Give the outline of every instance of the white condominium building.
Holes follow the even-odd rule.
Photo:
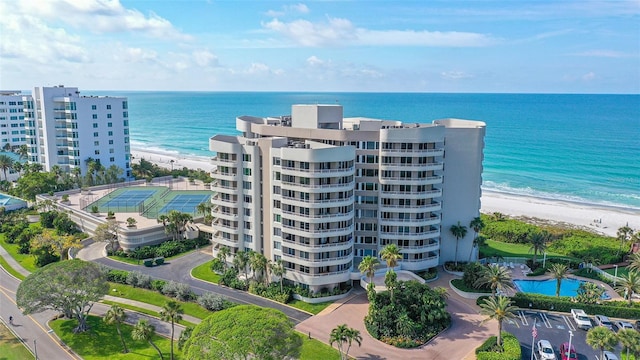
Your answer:
[[[483,122],[452,119],[437,120],[430,124],[359,118],[344,118],[341,105],[294,105],[290,116],[260,118],[248,116],[237,117],[236,124],[241,136],[216,135],[210,139],[210,149],[218,154],[212,161],[217,167],[213,174],[213,232],[214,254],[221,247],[229,247],[232,253],[240,250],[261,252],[271,261],[282,260],[286,270],[286,278],[313,291],[342,285],[360,277],[357,265],[365,255],[379,256],[380,249],[389,244],[398,244],[403,257],[398,266],[405,270],[422,271],[454,259],[467,260],[472,251],[473,234],[469,234],[458,242],[448,229],[459,222],[468,227],[471,220],[479,215],[485,126]]]
[[[46,171],[57,165],[64,171],[70,171],[75,168],[79,168],[82,174],[86,174],[88,158],[94,159],[106,168],[115,165],[123,170],[123,178],[131,178],[128,102],[126,97],[88,96],[81,96],[77,88],[60,86],[53,87],[36,87],[31,96],[25,98],[24,110],[26,129],[26,142],[29,148],[29,161],[42,164]]]
[[[0,90],[0,148],[5,149],[9,148],[14,149],[26,143],[25,127],[24,106],[23,96],[20,91]]]

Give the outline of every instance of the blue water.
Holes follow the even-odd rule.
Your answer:
[[[522,292],[539,294],[551,296],[555,296],[556,292],[556,285],[557,283],[555,279],[551,279],[547,280],[513,280],[514,283],[518,291]],[[572,279],[563,279],[561,283],[560,296],[564,296],[575,297],[580,284],[587,281]]]
[[[231,92],[111,92],[87,92],[94,95],[119,95],[128,97],[132,146],[138,149],[164,151],[185,156],[212,157],[208,149],[208,139],[216,134],[236,135],[235,118],[240,115],[275,116],[290,114],[292,104],[325,103],[343,105],[346,117],[361,116],[410,122],[430,122],[435,119],[451,117],[485,121],[487,125],[483,180],[485,189],[523,195],[640,209],[640,95],[496,94],[376,93],[253,93]]]

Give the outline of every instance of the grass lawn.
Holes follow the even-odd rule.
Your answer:
[[[16,338],[10,330],[2,324],[0,324],[0,359],[5,360],[15,360],[32,359],[34,356],[24,345],[18,338]]]
[[[93,316],[89,316],[88,321],[91,330],[84,333],[78,334],[73,334],[73,329],[77,324],[77,320],[59,319],[51,322],[50,326],[62,340],[85,360],[105,360],[148,359],[156,359],[159,357],[157,352],[148,342],[134,341],[131,336],[133,326],[122,324],[121,329],[125,341],[130,352],[126,354],[122,353],[122,345],[115,326],[105,324],[100,317]],[[161,350],[165,358],[169,357],[170,340],[156,334],[152,340]],[[176,358],[179,358],[180,353],[174,343]]]
[[[117,305],[124,309],[131,310],[136,312],[141,313],[158,318],[162,318],[159,313],[148,309],[121,303],[105,300],[100,301],[107,305]],[[183,320],[176,323],[186,326],[194,326],[198,324],[196,324]]]
[[[479,250],[483,258],[500,256],[505,257],[519,257],[532,258],[534,253],[529,252],[530,245],[526,244],[520,244],[500,242],[492,240],[486,240],[486,246],[484,246]],[[547,254],[547,258],[552,257],[557,257],[568,258],[560,254],[548,252]],[[543,256],[542,254],[538,254],[538,260],[542,260]]]
[[[213,283],[218,285],[221,276],[213,272],[210,267],[211,265],[211,260],[198,266],[192,269],[191,274],[195,278]]]
[[[110,287],[109,295],[143,302],[161,307],[167,302],[174,299],[163,295],[155,291],[137,288],[126,285],[114,283],[109,283]],[[184,314],[196,317],[196,318],[203,319],[214,313],[213,312],[206,310],[196,303],[190,302],[185,302],[177,301],[182,307],[184,311]],[[116,292],[112,290],[116,288]]]
[[[0,245],[23,267],[28,271],[33,272],[39,268],[35,264],[35,257],[30,254],[22,254],[18,253],[18,244],[9,244],[5,242],[5,235],[0,233]]]
[[[627,276],[629,272],[627,268],[628,267],[619,267],[617,271],[617,275],[618,277],[623,276]],[[612,275],[615,275],[616,271],[615,267],[613,268],[612,268],[604,270],[606,272]]]
[[[24,280],[25,276],[24,276],[18,272],[12,267],[8,264],[8,263],[4,258],[0,256],[0,266],[4,268],[8,273],[14,276],[20,280]]]
[[[317,314],[334,302],[324,302],[316,304],[312,304],[304,302],[304,301],[297,300],[293,300],[286,305],[288,305],[296,308],[301,310],[309,312],[315,315]]]
[[[144,266],[143,263],[143,259],[138,259],[120,256],[115,256],[111,255],[113,256],[108,256],[108,258],[119,261],[127,263],[134,265],[139,265]],[[165,262],[178,258],[191,253],[197,250],[198,249],[193,249],[186,252],[182,253],[166,258],[165,257]]]
[[[303,341],[300,357],[301,360],[329,360],[340,359],[340,355],[338,351],[334,348],[315,339],[309,339],[307,334],[298,333]]]

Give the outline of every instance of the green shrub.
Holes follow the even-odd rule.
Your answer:
[[[512,334],[502,331],[502,352],[496,352],[497,348],[497,336],[492,336],[479,347],[476,350],[476,360],[520,360],[522,357],[520,344],[517,338]]]
[[[476,299],[476,305],[481,306],[479,305],[483,304],[486,299],[490,297],[491,296],[485,295],[483,295]]]
[[[514,305],[523,308],[528,308],[530,303],[533,309],[537,309],[548,310],[552,309],[561,312],[570,312],[571,309],[576,307],[582,309],[589,314],[601,314],[609,317],[616,318],[636,319],[640,318],[640,305],[629,307],[623,302],[611,302],[605,301],[601,304],[579,304],[574,302],[569,298],[548,296],[536,294],[524,293],[518,292],[512,298]]]
[[[165,285],[166,285],[166,281],[157,279],[151,281],[151,289],[156,291],[161,292]]]
[[[548,268],[540,266],[531,272],[526,274],[526,276],[538,276],[543,275],[546,273],[547,269]]]
[[[472,286],[470,287],[461,279],[451,279],[451,284],[461,291],[475,293],[491,293],[491,289],[481,288],[476,288]]]
[[[490,217],[482,216],[485,226],[482,230],[482,235],[492,240],[510,243],[527,243],[531,235],[532,234],[540,230],[537,226],[513,219],[506,219],[499,221],[492,220]]]
[[[155,258],[155,264],[157,265],[161,265],[163,264],[165,259],[163,258],[165,257],[157,257],[159,258]]]
[[[477,280],[482,276],[482,272],[484,268],[484,265],[477,263],[468,263],[464,268],[464,273],[462,279],[464,284],[467,289],[475,289],[471,292],[486,292],[481,290],[486,290],[490,291],[490,285],[484,285],[478,288],[477,289],[475,285]]]
[[[119,270],[111,269],[107,272],[107,281],[122,284],[127,284],[127,279],[129,272],[123,270]]]
[[[152,267],[154,264],[154,259],[145,259],[143,262],[144,266],[147,267]]]

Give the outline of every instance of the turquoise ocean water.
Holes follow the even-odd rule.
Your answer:
[[[345,117],[360,116],[409,122],[430,122],[435,119],[450,117],[485,121],[487,125],[483,185],[488,190],[553,199],[640,209],[640,95],[489,94],[387,93],[302,93],[184,92],[113,92],[106,94],[128,96],[132,146],[137,149],[164,152],[184,156],[212,157],[207,145],[209,138],[216,134],[236,135],[235,118],[240,115],[273,116],[290,114],[292,104],[326,103],[343,105]],[[104,91],[88,92],[82,94],[105,95]]]

